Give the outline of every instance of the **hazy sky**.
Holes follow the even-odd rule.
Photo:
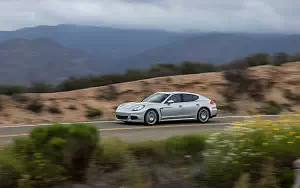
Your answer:
[[[259,32],[279,32],[300,33],[300,0],[0,0],[0,30],[13,30],[25,27],[40,25],[73,24],[80,24],[118,27],[161,29],[172,31],[236,31]]]

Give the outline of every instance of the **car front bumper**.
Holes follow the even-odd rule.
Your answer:
[[[115,119],[119,121],[128,122],[132,122],[143,123],[144,121],[144,116],[145,112],[122,112],[118,111],[116,112],[115,113]]]

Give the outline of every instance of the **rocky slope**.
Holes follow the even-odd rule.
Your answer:
[[[279,67],[271,66],[263,66],[251,68],[245,71],[238,71],[211,73],[164,77],[157,78],[125,83],[60,93],[30,94],[26,94],[19,96],[0,96],[0,124],[36,123],[47,122],[68,122],[98,120],[106,120],[113,119],[113,110],[121,103],[129,101],[140,101],[146,96],[154,92],[161,91],[186,91],[199,93],[216,101],[221,112],[221,115],[226,113],[243,115],[246,114],[258,114],[263,112],[265,104],[269,101],[273,101],[283,106],[283,112],[300,112],[300,62],[293,62]],[[86,116],[90,108],[95,109],[101,109],[104,115],[100,117],[89,118]],[[44,104],[40,113],[36,113],[28,109],[28,105],[33,104]],[[62,112],[56,112],[54,110],[49,110],[50,107]]]

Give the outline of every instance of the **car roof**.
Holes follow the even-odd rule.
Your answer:
[[[158,93],[171,94],[189,94],[198,95],[199,96],[207,99],[208,98],[199,94],[188,92],[174,91],[172,92],[156,92]]]
[[[187,92],[174,91],[172,92],[156,92],[158,93],[171,94],[193,94],[197,95],[199,94]]]

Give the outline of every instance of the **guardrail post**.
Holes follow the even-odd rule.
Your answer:
[[[294,183],[293,188],[300,188],[300,159],[298,159],[293,162],[294,170]]]

